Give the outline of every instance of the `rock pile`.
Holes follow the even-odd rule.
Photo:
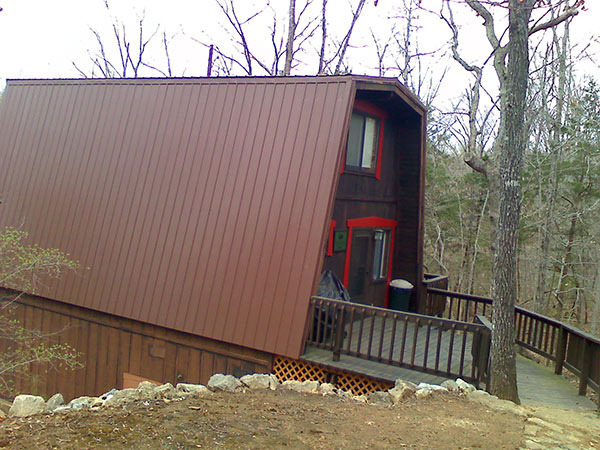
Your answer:
[[[410,397],[424,398],[439,392],[448,392],[474,394],[479,398],[492,397],[483,391],[478,391],[471,385],[460,379],[444,382],[441,386],[422,383],[418,385],[400,379],[396,380],[394,388],[387,391],[374,392],[368,395],[355,396],[350,392],[339,389],[331,384],[314,381],[299,381],[289,380],[282,383],[272,374],[259,374],[245,375],[239,379],[231,375],[215,374],[210,379],[207,385],[180,383],[175,386],[168,383],[159,386],[147,381],[141,382],[137,388],[114,389],[98,397],[78,397],[65,404],[62,394],[56,394],[46,401],[41,396],[27,395],[20,395],[15,398],[8,413],[9,417],[24,417],[44,413],[54,413],[85,408],[93,410],[108,407],[123,407],[132,402],[147,402],[151,400],[162,400],[168,402],[182,400],[189,396],[202,397],[209,396],[216,392],[240,393],[250,389],[288,390],[300,393],[337,396],[352,399],[361,402],[391,407],[404,401]]]

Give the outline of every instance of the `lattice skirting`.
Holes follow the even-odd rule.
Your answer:
[[[356,375],[322,366],[308,362],[278,356],[274,357],[273,372],[280,382],[288,380],[304,381],[311,380],[318,381],[321,383],[331,383],[337,388],[352,392],[355,395],[365,395],[377,391],[386,391],[394,386],[393,384],[376,380],[365,376]]]

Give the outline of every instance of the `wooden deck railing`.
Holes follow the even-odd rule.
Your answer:
[[[424,279],[422,282],[427,294],[425,309],[424,311],[418,311],[431,316],[438,316],[442,314],[446,305],[446,300],[445,296],[428,292],[432,288],[444,290],[448,290],[448,276],[442,275],[424,274]]]
[[[515,306],[515,325],[516,343],[521,346],[553,362],[556,374],[561,374],[564,367],[579,378],[579,395],[585,395],[588,386],[596,391],[598,395],[598,404],[600,409],[600,339],[577,328],[519,306]],[[446,298],[446,308],[442,316],[451,320],[472,321],[479,315],[492,319],[492,298],[465,294],[429,287],[427,295]]]
[[[309,317],[313,318],[308,334],[307,344],[332,351],[334,360],[338,360],[342,354],[400,367],[404,367],[451,378],[460,377],[477,385],[481,383],[487,384],[487,351],[490,339],[490,329],[482,324],[468,323],[421,315],[390,310],[347,302],[317,297],[312,297],[310,304]]]

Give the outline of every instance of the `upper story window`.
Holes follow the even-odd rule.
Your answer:
[[[384,124],[385,120],[388,116],[386,112],[368,101],[356,99],[354,105],[354,110],[351,117],[349,129],[346,153],[345,162],[341,170],[342,173],[347,172],[358,174],[374,175],[378,179],[380,179],[381,158]]]
[[[356,110],[352,115],[348,139],[346,159],[346,168],[352,170],[357,170],[375,173],[377,168],[377,162],[380,132],[381,123],[381,119],[366,114]]]

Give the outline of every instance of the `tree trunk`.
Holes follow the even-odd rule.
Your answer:
[[[296,26],[295,8],[296,0],[290,0],[289,9],[288,36],[287,35],[286,52],[285,64],[284,68],[283,75],[287,76],[290,75],[293,58],[294,51],[293,50],[293,46],[295,38]]]
[[[525,122],[526,93],[528,82],[529,62],[528,39],[528,24],[534,1],[509,0],[509,40],[507,56],[506,85],[507,100],[506,105],[505,126],[498,137],[500,146],[499,177],[500,182],[498,220],[493,268],[494,274],[493,332],[491,350],[491,369],[490,383],[491,393],[501,398],[520,403],[517,390],[514,316],[517,292],[516,276],[517,244],[521,205],[521,189],[520,182],[524,151],[526,147]]]
[[[319,59],[318,74],[320,75],[324,73],[325,65],[325,55],[327,35],[326,18],[327,0],[322,0],[321,30],[322,31],[321,38],[321,45],[319,55]]]
[[[563,284],[565,280],[571,261],[577,222],[578,216],[578,208],[573,208],[576,210],[571,215],[569,230],[567,236],[567,243],[564,256],[561,267],[555,295],[558,303],[559,313],[560,311],[559,319],[563,319],[564,308],[567,300],[567,296],[562,294],[566,292],[563,288]]]
[[[360,16],[366,0],[359,0],[356,11],[353,14],[352,20],[347,33],[340,46],[339,54],[337,63],[334,72],[337,76],[340,72],[343,62],[353,31],[354,27]]]

